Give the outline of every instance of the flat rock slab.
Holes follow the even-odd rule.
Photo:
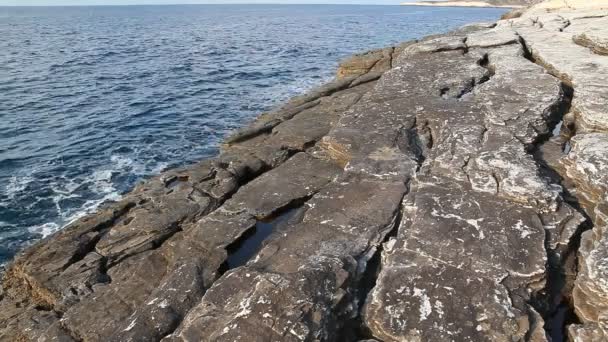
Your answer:
[[[339,275],[321,271],[284,275],[260,272],[252,269],[244,268],[227,274],[219,285],[211,288],[207,294],[204,304],[195,307],[185,319],[180,328],[162,341],[184,341],[199,340],[203,336],[210,341],[297,341],[328,338],[319,331],[323,317],[329,314],[327,308],[333,300],[331,293],[332,289],[336,289]],[[301,300],[308,297],[312,300]]]
[[[503,25],[510,25],[521,36],[530,52],[537,62],[545,66],[551,73],[572,84],[576,89],[573,102],[574,110],[578,117],[577,124],[581,131],[591,132],[608,130],[608,116],[604,105],[608,100],[608,89],[605,85],[605,76],[608,72],[608,60],[603,56],[595,53],[587,47],[576,43],[576,38],[581,36],[577,29],[580,12],[563,10],[559,13],[546,13],[530,12],[525,14],[522,18],[511,21],[506,21]],[[584,19],[584,25],[590,25],[599,29],[605,27],[605,19],[606,11],[598,10],[587,14],[597,18]],[[587,26],[586,33],[591,31]]]
[[[389,261],[367,303],[364,314],[367,325],[375,332],[375,336],[383,341],[445,341],[449,340],[468,341],[505,341],[523,337],[528,329],[526,314],[513,308],[508,293],[504,287],[474,272],[465,271],[430,257],[389,247],[385,251],[384,258],[403,261],[397,265]]]
[[[573,137],[570,141],[570,150],[566,157],[561,160],[565,166],[568,177],[579,186],[579,190],[580,195],[590,206],[594,206],[602,200],[608,188],[608,133],[594,133],[592,134],[580,134]],[[593,209],[591,208],[591,214]]]
[[[223,206],[226,211],[239,212],[244,208],[253,216],[261,218],[268,217],[279,208],[285,207],[297,200],[305,198],[313,194],[341,173],[342,169],[333,163],[313,157],[306,153],[298,153],[282,165],[247,184]]]
[[[407,203],[406,225],[397,237],[403,239],[407,249],[429,256],[459,268],[463,268],[477,274],[499,282],[507,276],[533,279],[544,274],[545,270],[546,256],[544,241],[545,232],[542,223],[534,211],[521,205],[486,194],[470,191],[465,184],[442,182],[432,183],[427,179],[423,179],[416,187],[416,194],[411,203]]]

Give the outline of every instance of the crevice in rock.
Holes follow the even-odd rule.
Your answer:
[[[383,60],[383,56],[381,57],[373,63],[371,67],[367,69],[367,70],[362,76],[369,73],[372,70]]]
[[[471,93],[476,86],[476,79],[474,78],[472,78],[467,81],[462,89],[461,88],[458,94],[457,94],[455,98],[459,100],[467,94]]]
[[[384,73],[385,72],[369,72],[360,76],[354,80],[349,84],[349,88],[353,88],[369,83],[374,82],[381,78]]]
[[[557,72],[553,68],[534,56],[523,37],[518,34],[520,43],[524,52],[524,57],[531,62],[540,66],[549,74],[561,80],[560,96],[564,99],[547,111],[550,118],[548,121],[549,130],[539,136],[537,140],[531,146],[527,146],[529,151],[540,149],[538,147],[553,138],[560,135],[564,130],[568,132],[565,141],[560,142],[563,154],[568,154],[570,150],[570,138],[576,134],[576,128],[572,122],[567,123],[565,119],[567,114],[571,112],[572,106],[572,101],[574,94],[574,89],[571,80],[564,75],[561,75]]]
[[[562,82],[560,85],[560,99],[545,111],[544,117],[547,127],[544,131],[539,133],[537,137],[530,146],[527,147],[530,152],[534,154],[539,150],[541,146],[551,139],[554,135],[557,126],[563,123],[564,117],[571,110],[573,95],[574,97],[574,89],[567,84]]]
[[[270,133],[275,127],[284,122],[290,120],[298,114],[305,110],[310,109],[318,105],[321,97],[328,96],[338,91],[348,88],[348,84],[345,87],[333,89],[326,91],[327,94],[323,93],[318,96],[314,96],[309,100],[300,105],[289,108],[280,109],[276,112],[280,114],[278,118],[262,122],[254,122],[249,126],[240,129],[225,139],[224,144],[229,145],[246,141],[261,135]]]
[[[103,256],[102,255],[101,260],[99,267],[99,271],[100,273],[98,279],[99,283],[111,283],[112,279],[108,273],[109,268],[108,263],[108,258]],[[91,292],[93,292],[93,290],[91,287]]]
[[[395,62],[396,58],[400,55],[397,52],[397,47],[395,46],[393,46],[390,55],[390,64],[389,62],[390,69],[394,68],[395,66]]]
[[[543,68],[544,68],[547,73],[562,81],[565,84],[572,87],[572,81],[567,74],[561,74],[552,66],[545,62],[540,58],[534,54],[527,44],[525,40],[520,34],[516,33],[519,38],[519,42],[522,47],[523,51],[523,57],[527,59],[531,62],[538,65]]]
[[[167,227],[167,233],[158,237],[157,239],[150,241],[138,247],[141,248],[131,253],[123,254],[116,258],[109,257],[100,253],[106,260],[106,271],[127,259],[131,258],[146,252],[156,250],[160,248],[165,242],[175,235],[183,230],[182,226],[188,218],[183,219],[172,223]]]
[[[547,230],[547,238],[545,242],[545,248],[547,252],[546,283],[544,289],[536,293],[532,299],[530,304],[538,311],[545,321],[545,330],[547,335],[553,342],[566,341],[566,326],[577,321],[574,311],[571,295],[572,287],[575,276],[569,279],[569,274],[576,274],[577,254],[582,233],[591,227],[589,219],[579,226],[576,233],[571,239],[570,243],[565,247],[556,249],[552,249],[549,245],[550,232]]]
[[[302,207],[304,203],[312,197],[312,195],[305,198],[296,200],[284,207],[278,210],[270,216],[262,219],[258,219],[255,226],[245,232],[236,240],[226,247],[228,254],[227,258],[218,271],[218,278],[229,270],[245,265],[262,247],[267,238],[280,226],[286,223],[296,214],[298,209]]]
[[[491,174],[490,174],[496,185],[496,190],[495,190],[497,195],[500,194],[500,180],[496,173],[495,172],[491,172]]]
[[[113,215],[111,219],[107,221],[100,224],[90,231],[99,232],[99,234],[78,249],[74,255],[70,258],[62,268],[60,272],[64,271],[72,265],[84,259],[88,253],[94,251],[96,246],[99,241],[111,228],[113,226],[128,214],[129,211],[137,205],[131,201],[123,208],[119,211]]]
[[[433,53],[439,53],[453,51],[460,51],[464,54],[468,53],[468,48],[464,47],[459,47],[455,48],[451,47],[443,47],[433,51]]]
[[[495,74],[495,70],[494,66],[491,65],[489,58],[489,54],[485,53],[477,62],[478,65],[486,69],[487,70],[485,74],[478,80],[474,86],[478,86],[489,81]]]
[[[524,338],[524,341],[529,342],[534,342],[538,341],[534,339],[534,336],[536,328],[540,322],[539,323],[537,319],[539,315],[539,314],[535,312],[533,308],[529,307],[526,310],[530,327],[526,334]]]
[[[457,94],[456,98],[460,100],[462,98],[466,95],[470,93],[478,86],[489,81],[494,74],[489,68],[487,72],[478,80],[474,79],[476,78],[471,78],[467,85]]]
[[[568,19],[562,16],[559,16],[563,23],[563,26],[558,29],[561,33],[562,32],[571,25],[571,21]]]
[[[343,325],[337,334],[336,339],[337,342],[354,342],[373,338],[372,333],[363,321],[362,312],[367,297],[373,288],[375,287],[377,278],[380,272],[382,248],[381,245],[374,254],[372,258],[367,262],[367,266],[365,271],[361,278],[359,286],[354,291],[354,300],[358,305],[357,311],[354,316],[342,322]],[[387,235],[388,240],[389,235]]]
[[[568,139],[563,145],[562,151],[565,155],[569,154],[572,148],[571,143]]]
[[[482,77],[477,80],[474,78],[471,79],[469,86],[464,88],[457,97],[459,99],[471,92],[477,87],[489,81],[496,73],[496,72],[490,63],[490,59],[487,53],[486,53],[477,61],[477,65],[487,70]]]
[[[580,246],[581,236],[583,232],[592,228],[591,220],[589,218],[581,224],[567,246],[558,247],[557,249],[552,249],[549,245],[550,233],[548,230],[545,245],[548,259],[547,266],[547,276],[545,288],[536,294],[532,299],[531,305],[539,312],[545,321],[545,332],[552,342],[558,342],[567,341],[567,326],[574,323],[579,323],[574,311],[572,300],[572,290],[573,282],[576,277],[577,269],[577,253]],[[573,203],[573,207],[578,206],[578,203]]]
[[[415,118],[412,126],[409,128],[402,127],[398,132],[394,144],[400,151],[406,155],[412,155],[417,163],[419,168],[426,159],[428,152],[433,146],[433,137],[432,132],[426,120],[423,121]]]
[[[523,57],[533,63],[538,64],[533,54],[529,48],[525,40],[521,35],[517,34],[519,42],[522,47],[523,51]]]
[[[573,20],[580,20],[593,19],[597,19],[606,17],[606,15],[586,15],[588,16],[583,16],[570,19]]]
[[[469,52],[469,46],[467,45],[468,37],[464,37],[462,41],[462,42],[464,45],[463,51],[463,55],[468,54]]]
[[[534,26],[542,29],[544,26],[544,25],[537,16],[536,18],[530,18],[531,22],[532,20],[532,25]]]
[[[485,53],[477,62],[478,65],[484,68],[489,68],[490,63],[489,62],[489,54],[487,53]],[[494,72],[493,68],[492,71],[493,72]]]
[[[351,284],[353,306],[355,309],[350,318],[343,320],[342,325],[336,335],[336,342],[355,342],[370,339],[377,339],[366,325],[362,315],[365,304],[370,293],[375,286],[382,267],[381,258],[383,251],[383,246],[392,238],[396,238],[403,215],[403,205],[400,205],[396,214],[393,226],[385,236],[382,242],[377,246],[372,246],[369,248],[376,248],[376,250],[371,258],[367,260],[365,269],[356,282],[356,284]],[[364,258],[366,253],[361,256]]]
[[[440,47],[436,49],[431,51],[431,53],[439,53],[453,51],[458,51],[462,52],[463,56],[469,52],[469,48],[466,44],[468,38],[466,37],[461,40],[463,45],[455,47],[451,46],[448,46]]]
[[[486,71],[483,76],[478,79],[474,77],[471,78],[461,85],[462,87],[454,97],[458,100],[462,99],[466,95],[474,91],[475,88],[489,81],[495,74],[494,68],[490,65],[489,61],[489,57],[486,52],[476,63],[480,66],[487,70]],[[449,93],[451,88],[448,87],[444,87],[440,89],[439,96],[445,99],[449,99],[453,97]]]
[[[303,150],[296,150],[296,154],[298,152],[307,152],[311,150],[317,146],[318,141],[314,140],[316,141],[310,141],[303,144],[302,149]]]
[[[550,159],[557,156],[545,155],[543,145],[547,144],[552,139],[556,139],[557,127],[563,124],[564,116],[570,112],[574,89],[562,81],[560,92],[560,99],[545,112],[546,129],[540,131],[536,139],[527,146],[527,151],[532,155],[538,166],[540,175],[547,179],[549,184],[556,184],[562,187],[562,196],[565,202],[587,219],[579,226],[567,245],[553,249],[550,245],[551,231],[546,230],[545,247],[548,259],[546,267],[546,284],[544,288],[533,295],[530,303],[543,318],[545,322],[545,332],[552,342],[566,341],[566,326],[571,323],[576,322],[576,318],[571,301],[572,277],[568,278],[570,273],[576,275],[576,264],[577,252],[580,245],[581,234],[592,227],[591,221],[575,197],[571,195],[565,182],[566,175],[562,174],[559,170],[554,168],[555,162]],[[526,51],[525,42],[521,42]]]

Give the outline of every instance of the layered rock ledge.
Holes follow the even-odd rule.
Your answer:
[[[402,2],[401,5],[410,6],[423,6],[446,7],[484,7],[507,8],[521,8],[542,2],[542,0],[485,0],[481,1],[467,0],[431,0],[425,1],[419,0],[413,1]]]
[[[469,25],[456,31],[355,56],[342,64],[334,81],[262,115],[226,140],[218,156],[184,168],[170,170],[139,185],[119,202],[109,204],[22,252],[7,269],[0,290],[0,341],[537,341],[560,340],[566,333],[573,341],[604,341],[608,339],[608,68],[608,9],[541,4],[495,24]]]

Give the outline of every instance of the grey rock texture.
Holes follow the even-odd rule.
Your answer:
[[[268,112],[226,139],[218,157],[164,173],[141,184],[119,202],[109,204],[22,252],[7,269],[0,290],[0,341],[548,341],[567,331],[574,341],[604,341],[608,336],[608,173],[608,57],[604,56],[607,11],[569,8],[556,10],[532,9],[495,24],[469,25],[453,32],[355,56],[341,63],[335,80]],[[565,308],[581,322],[567,327],[559,311]]]
[[[415,1],[413,0],[400,3],[403,5],[437,6],[464,7],[495,7],[518,8],[522,8],[542,2],[544,0],[423,0]]]
[[[562,133],[566,138],[554,138],[562,147],[564,155],[551,162],[562,177],[569,193],[583,209],[588,221],[587,225],[594,228],[582,233],[578,255],[577,275],[572,290],[570,301],[582,325],[572,325],[569,329],[570,339],[576,341],[599,341],[607,339],[608,289],[606,282],[608,275],[605,265],[608,259],[606,240],[606,192],[608,183],[605,176],[608,148],[608,114],[607,110],[608,94],[606,86],[608,79],[608,61],[605,56],[607,34],[606,29],[608,10],[570,8],[557,11],[532,10],[525,13],[518,19],[501,22],[499,26],[510,27],[518,32],[529,53],[529,57],[573,88],[573,99],[569,112],[564,118]]]
[[[572,85],[576,90],[573,101],[572,111],[577,118],[577,132],[602,132],[608,130],[608,116],[605,111],[605,104],[608,99],[608,94],[605,85],[605,76],[608,72],[608,62],[604,56],[596,53],[588,47],[579,44],[581,35],[593,35],[595,31],[589,27],[595,27],[601,32],[606,25],[606,17],[603,17],[600,10],[562,10],[558,13],[539,13],[534,11],[526,13],[521,19],[513,21],[506,21],[500,24],[511,26],[524,38],[528,49],[536,61],[546,67],[551,73]]]

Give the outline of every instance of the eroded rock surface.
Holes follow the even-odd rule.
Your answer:
[[[605,30],[608,16],[608,4],[602,1],[594,2],[584,2],[573,1],[568,9],[546,10],[541,8],[557,7],[552,3],[542,4],[527,12],[517,19],[500,22],[498,26],[510,27],[516,31],[529,52],[528,57],[546,68],[553,75],[572,87],[573,101],[564,118],[561,135],[550,139],[561,146],[562,155],[546,154],[549,163],[564,180],[564,186],[586,217],[585,227],[594,229],[583,232],[578,251],[578,263],[576,279],[568,288],[572,288],[569,300],[581,324],[569,326],[570,339],[576,341],[600,341],[608,338],[607,321],[608,309],[606,305],[608,298],[607,275],[605,265],[608,260],[606,241],[606,196],[607,192],[606,168],[608,121],[608,87],[608,60],[605,55],[606,40],[608,36]],[[594,5],[605,9],[590,8]]]
[[[575,212],[561,198],[558,188],[540,175],[539,167],[527,149],[550,131],[562,102],[568,101],[561,90],[560,81],[547,73],[543,68],[527,60],[523,48],[511,32],[493,29],[464,37],[454,36],[426,41],[407,49],[399,58],[397,67],[386,73],[377,86],[391,88],[399,84],[409,84],[398,95],[399,101],[407,104],[418,128],[430,131],[432,146],[423,150],[424,161],[403,204],[402,220],[396,236],[385,244],[381,271],[365,305],[364,320],[374,337],[384,341],[487,340],[522,340],[534,328],[533,309],[528,304],[533,293],[542,291],[546,278],[547,250],[545,244],[546,227],[540,217],[555,214],[561,206],[570,213]],[[446,68],[436,69],[432,65],[442,65]]]
[[[608,193],[608,90],[606,46],[606,11],[570,8],[550,11],[535,7],[496,24],[470,25],[450,33],[354,56],[341,64],[337,79],[291,101],[276,110],[264,114],[225,140],[220,156],[191,166],[166,172],[137,186],[132,192],[24,251],[7,269],[0,292],[0,341],[545,341],[567,330],[557,311],[570,305],[581,323],[569,326],[568,333],[576,341],[603,341],[608,335]]]

